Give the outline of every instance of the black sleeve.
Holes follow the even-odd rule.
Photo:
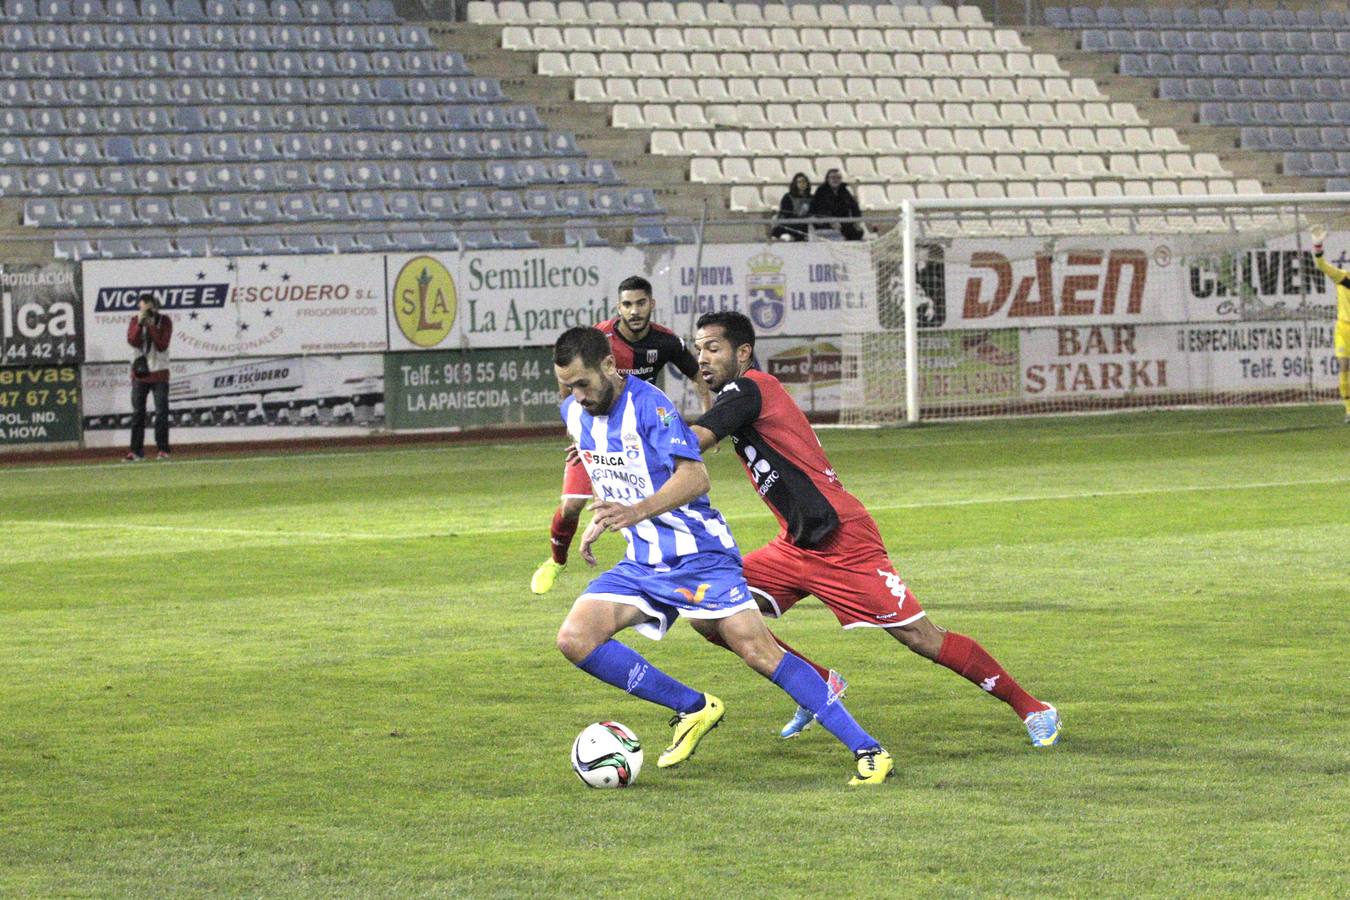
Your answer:
[[[697,362],[681,338],[673,334],[662,334],[662,355],[668,364],[675,366],[684,376],[691,379],[697,377],[699,372]]]
[[[712,407],[699,418],[694,424],[709,430],[720,440],[752,424],[758,417],[761,411],[762,398],[758,387],[753,380],[742,377],[727,383],[718,394]]]
[[[783,218],[795,218],[795,206],[790,192],[786,192],[782,197],[779,206],[779,215]]]

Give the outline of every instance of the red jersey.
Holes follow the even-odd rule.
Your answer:
[[[695,423],[711,432],[720,440],[729,435],[757,491],[781,523],[783,538],[796,546],[810,549],[821,544],[845,522],[861,517],[870,517],[862,503],[843,488],[807,418],[776,378],[762,371],[753,369],[723,386],[711,408]]]
[[[609,340],[619,372],[624,375],[631,374],[647,382],[654,382],[659,373],[665,365],[672,364],[688,378],[696,378],[699,373],[697,362],[686,347],[682,339],[669,329],[653,323],[644,337],[636,342],[629,342],[618,330],[619,319],[613,318],[594,326],[606,335]]]

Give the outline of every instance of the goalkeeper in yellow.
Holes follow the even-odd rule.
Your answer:
[[[1345,423],[1350,426],[1350,273],[1331,265],[1324,257],[1323,242],[1327,233],[1325,226],[1315,225],[1310,228],[1316,265],[1336,284],[1337,302],[1337,318],[1335,328],[1334,344],[1338,367],[1340,397],[1345,405]]]

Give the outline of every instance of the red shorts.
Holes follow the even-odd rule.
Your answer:
[[[925,612],[891,564],[874,522],[868,516],[846,522],[821,546],[810,550],[797,547],[780,537],[743,558],[743,573],[752,593],[769,600],[773,607],[772,617],[779,617],[806,595],[814,595],[832,610],[844,628],[867,627],[889,628],[908,624],[924,616]]]
[[[586,469],[579,459],[565,465],[562,493],[562,499],[575,498],[589,499],[592,495],[592,485]]]

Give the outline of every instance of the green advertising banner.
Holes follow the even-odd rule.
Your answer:
[[[452,429],[499,425],[561,424],[558,411],[559,395],[549,346],[517,349],[403,352],[385,354],[386,413],[388,426],[393,430]]]
[[[1021,393],[1019,335],[1015,329],[987,331],[966,330],[958,331],[920,330],[918,339],[920,360],[920,395],[926,402],[935,403],[1018,399]]]
[[[36,368],[0,368],[0,446],[77,442],[80,436],[79,397],[79,376],[77,366]]]

